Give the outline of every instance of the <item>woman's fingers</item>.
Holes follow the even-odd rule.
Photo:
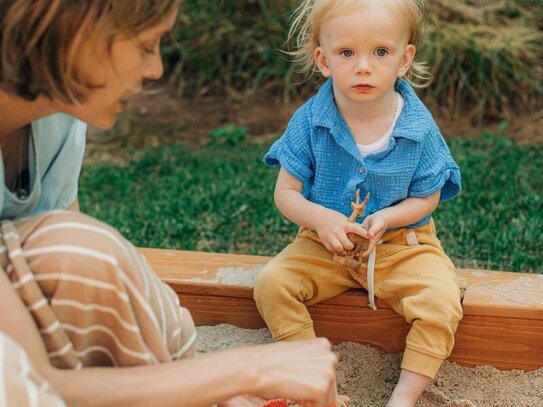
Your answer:
[[[313,340],[296,342],[290,342],[291,349],[294,353],[290,356],[289,363],[284,364],[283,371],[284,375],[282,389],[285,390],[288,386],[291,393],[283,395],[295,401],[302,402],[315,407],[325,407],[335,400],[335,374],[338,361],[336,356],[331,350],[331,345],[329,341],[323,338]]]

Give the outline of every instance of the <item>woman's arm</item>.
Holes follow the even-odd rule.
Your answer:
[[[310,341],[270,344],[247,348],[239,348],[215,353],[200,357],[151,366],[107,368],[86,368],[79,370],[57,369],[51,366],[41,337],[28,311],[13,289],[4,272],[0,269],[0,309],[5,310],[0,319],[0,330],[10,336],[24,348],[37,371],[47,379],[69,406],[112,406],[129,405],[133,407],[155,405],[163,407],[184,405],[188,407],[206,406],[226,400],[236,395],[251,394],[266,398],[285,397],[294,400],[311,400],[317,406],[325,406],[334,400],[335,390],[335,370],[337,359],[330,349],[330,343],[324,339]]]
[[[353,233],[367,238],[367,232],[357,223],[353,223],[348,221],[346,216],[336,211],[331,210],[307,200],[301,193],[303,186],[301,182],[288,173],[285,169],[281,168],[277,179],[274,196],[276,205],[280,211],[286,218],[299,225],[316,231],[325,247],[330,251],[339,254],[343,254],[347,251],[352,250],[354,246],[347,236],[347,233]]]

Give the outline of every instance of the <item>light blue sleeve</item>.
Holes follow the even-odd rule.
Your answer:
[[[84,154],[85,144],[86,124],[69,116],[61,114],[57,114],[45,118],[33,123],[35,155],[35,168],[34,177],[38,177],[41,191],[35,213],[39,213],[55,209],[66,209],[77,199],[78,185],[78,180],[80,173]]]
[[[423,142],[420,159],[409,188],[408,196],[413,197],[427,197],[440,190],[441,190],[441,201],[450,200],[459,194],[461,189],[461,175],[459,167],[454,160],[444,139],[438,129],[432,129]]]
[[[306,104],[296,111],[283,134],[271,147],[264,157],[264,163],[270,167],[280,166],[289,172],[295,178],[304,183],[312,179],[313,175],[314,159],[311,144],[311,127]]]

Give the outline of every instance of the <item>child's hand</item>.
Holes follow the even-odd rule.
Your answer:
[[[314,222],[314,228],[326,249],[335,254],[340,255],[344,255],[354,249],[354,245],[348,237],[346,233],[352,233],[369,239],[368,233],[360,224],[349,222],[347,217],[340,213],[323,207],[318,217]]]
[[[384,217],[379,211],[367,217],[366,217],[362,223],[362,225],[367,231],[367,236],[369,240],[369,244],[367,249],[362,254],[363,257],[368,256],[371,252],[376,246],[378,242],[386,231],[388,227],[388,223],[385,217]]]

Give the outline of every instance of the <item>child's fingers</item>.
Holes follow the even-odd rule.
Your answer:
[[[369,230],[368,232],[369,238],[373,239],[374,238],[377,236],[378,236],[384,232],[384,225],[378,224],[374,224]]]
[[[368,232],[367,228],[362,225],[355,223],[348,223],[346,229],[346,233],[353,233],[360,236],[364,238],[369,238]]]
[[[346,234],[342,235],[344,236],[337,237],[340,242],[342,246],[343,250],[343,252],[347,251],[351,251],[355,246],[351,240],[350,240]]]
[[[369,255],[375,247],[376,246],[374,242],[370,240],[370,242],[367,249],[363,252],[361,256],[364,257],[370,256]]]
[[[329,250],[334,253],[340,254],[341,255],[343,254],[345,250],[343,245],[339,239],[335,237],[331,237],[328,242],[329,246]]]

